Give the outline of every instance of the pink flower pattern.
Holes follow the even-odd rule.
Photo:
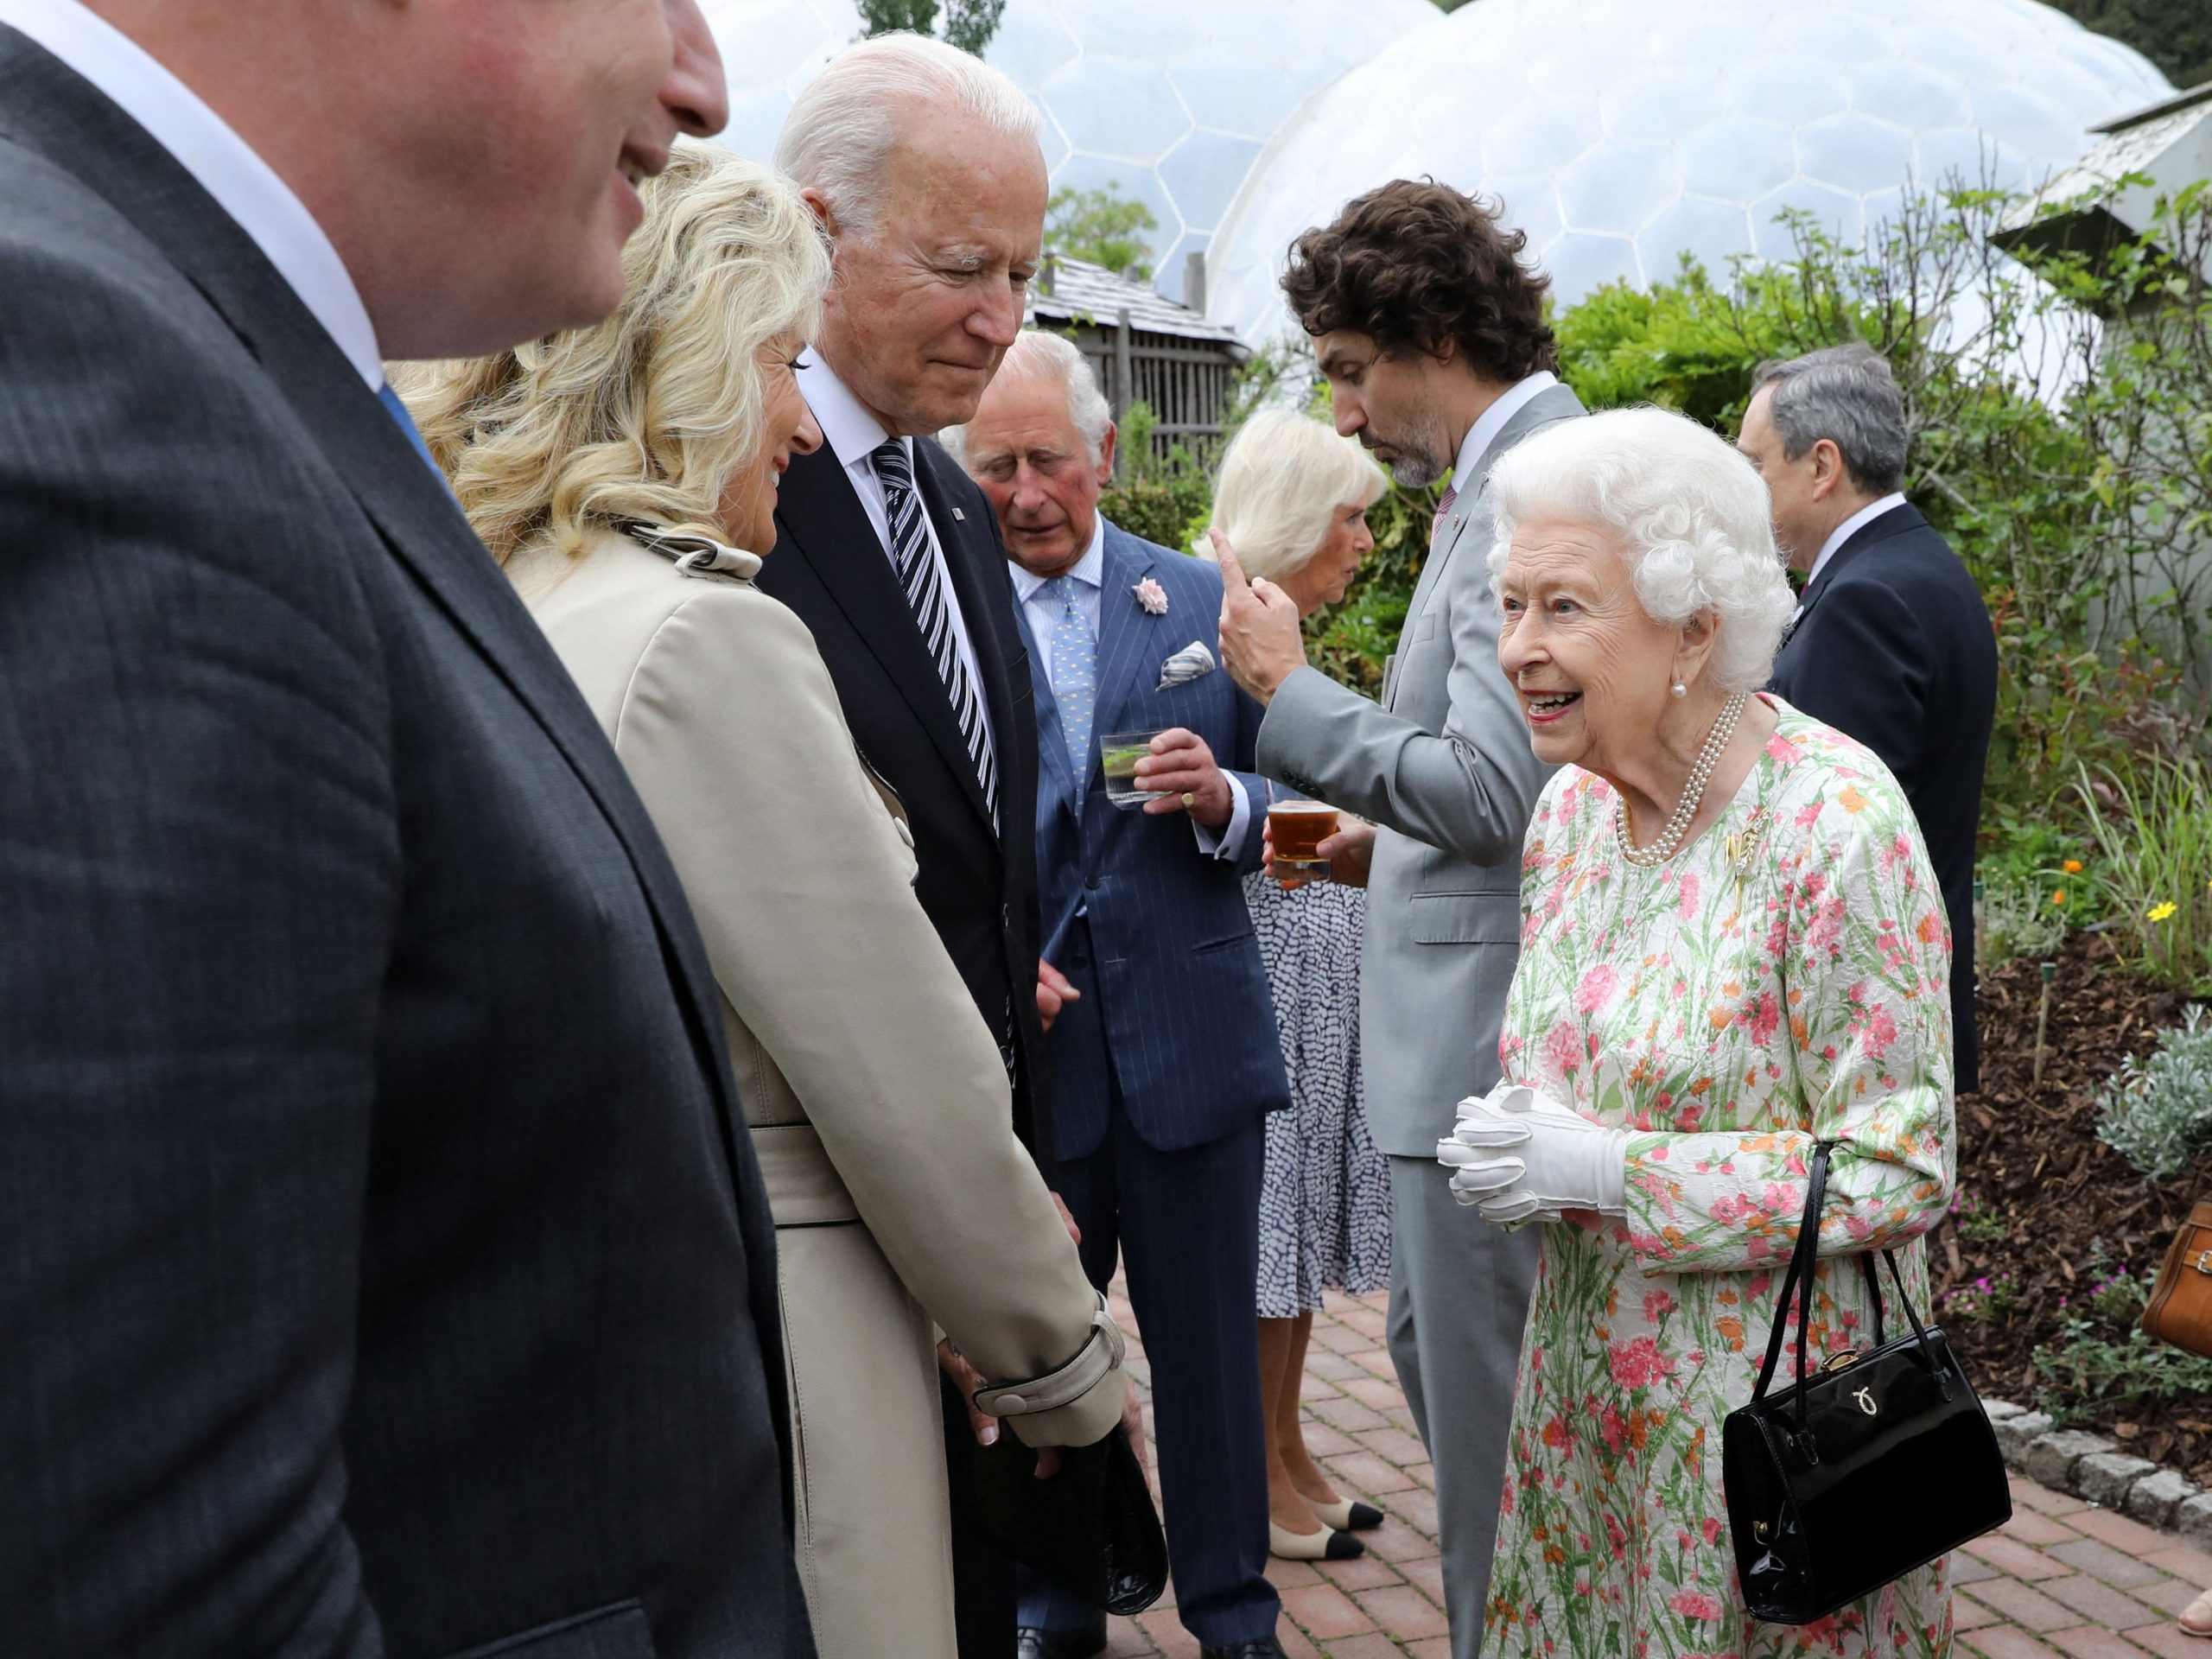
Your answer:
[[[1944,1656],[1953,1635],[1947,1562],[1936,1561],[1827,1620],[1798,1630],[1751,1622],[1742,1605],[1721,1484],[1720,1420],[1750,1397],[1816,1139],[1835,1142],[1823,1254],[1893,1246],[1916,1298],[1927,1295],[1922,1234],[1944,1212],[1953,1173],[1948,943],[1940,896],[1902,792],[1863,747],[1779,703],[1779,730],[1724,817],[1667,868],[1641,871],[1612,855],[1610,788],[1573,767],[1554,777],[1538,804],[1523,863],[1524,942],[1500,1047],[1506,1076],[1630,1132],[1625,1219],[1548,1228],[1522,1357],[1484,1643],[1485,1656],[1555,1659]],[[1818,1355],[1856,1344],[1871,1325],[1856,1273],[1823,1259],[1808,1345]],[[1787,832],[1730,843],[1755,809]]]

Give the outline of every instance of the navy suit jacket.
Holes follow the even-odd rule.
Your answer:
[[[836,454],[827,446],[794,459],[779,491],[777,542],[755,583],[805,621],[830,671],[855,741],[869,765],[898,794],[912,829],[919,868],[916,893],[991,1031],[1012,1030],[1014,1128],[1033,1153],[1049,1156],[1049,1103],[1038,1086],[1042,1037],[1034,995],[1039,940],[1032,844],[1020,831],[1033,817],[1036,741],[1028,670],[1005,579],[1006,556],[987,496],[933,441],[913,443],[918,488],[940,543],[979,670],[999,766],[999,829],[991,817],[948,697],[890,562]]]
[[[1942,892],[1954,943],[1951,992],[1955,1030],[1955,1089],[1963,1093],[1978,1086],[1972,892],[1985,763],[1993,718],[1998,666],[1993,623],[1977,588],[1959,557],[1916,508],[1906,504],[1863,526],[1839,549],[1803,594],[1799,618],[1776,660],[1771,688],[1786,701],[1871,747],[1897,778],[1912,805]]]
[[[1197,639],[1214,648],[1224,587],[1215,567],[1128,535],[1109,523],[1105,531],[1096,718],[1082,779],[1071,768],[1056,701],[1038,652],[1029,651],[1039,734],[1037,855],[1047,958],[1069,974],[1082,993],[1050,1032],[1057,1156],[1078,1159],[1096,1150],[1108,1133],[1110,1081],[1095,1062],[1102,1034],[1126,1112],[1140,1137],[1158,1150],[1179,1150],[1224,1137],[1289,1102],[1264,965],[1243,892],[1242,874],[1259,867],[1266,785],[1250,769],[1262,709],[1220,670],[1166,690],[1157,689],[1165,659]],[[1185,816],[1119,810],[1107,798],[1098,751],[1102,734],[1181,727],[1197,733],[1224,768],[1238,772],[1251,804],[1252,821],[1234,861],[1204,853]],[[1165,613],[1148,614],[1131,590],[1150,576],[1168,595]],[[1088,955],[1071,938],[1081,910],[1088,922]]]

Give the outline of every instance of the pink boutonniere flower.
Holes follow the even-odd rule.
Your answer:
[[[1156,616],[1166,613],[1168,607],[1167,594],[1156,580],[1148,577],[1134,585],[1131,590],[1141,606],[1147,613]]]

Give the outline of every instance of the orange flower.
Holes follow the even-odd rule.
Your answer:
[[[2050,902],[2055,906],[2063,906],[2069,899],[2066,889],[2061,888],[2053,892]]]
[[[2084,866],[2080,860],[2069,859],[2063,861],[2061,868],[2063,873],[2069,874],[2077,874],[2082,872]]]

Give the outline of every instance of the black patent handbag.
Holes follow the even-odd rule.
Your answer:
[[[1908,1298],[1891,1252],[1881,1252],[1913,1334],[1885,1340],[1883,1300],[1871,1252],[1859,1255],[1872,1313],[1873,1345],[1807,1369],[1806,1344],[1830,1147],[1821,1143],[1814,1158],[1804,1213],[1752,1399],[1723,1420],[1723,1481],[1741,1587],[1750,1614],[1762,1621],[1799,1625],[1816,1620],[2009,1520],[2012,1503],[2001,1453],[1987,1416],[1941,1331],[1923,1325]],[[1798,1382],[1769,1392],[1784,1338],[1792,1293],[1796,1294]]]

